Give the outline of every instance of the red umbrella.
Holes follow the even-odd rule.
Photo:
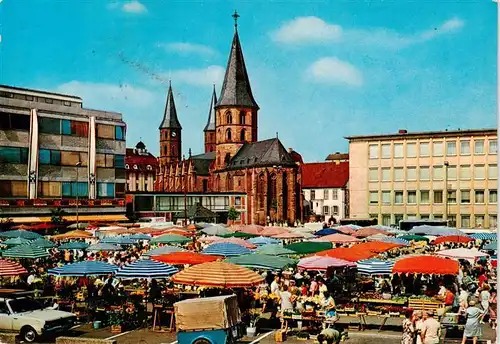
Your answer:
[[[42,223],[40,224],[34,225],[30,227],[33,230],[45,230],[55,228],[57,227],[57,225],[46,223]]]
[[[455,260],[433,256],[415,256],[397,260],[392,271],[394,273],[416,273],[427,274],[450,275],[457,275],[459,272],[459,263]]]
[[[433,241],[433,244],[438,244],[450,242],[448,243],[468,243],[475,240],[473,238],[466,236],[457,236],[454,235],[450,236],[442,236],[438,238]]]
[[[354,262],[371,258],[378,254],[367,250],[359,250],[354,247],[350,248],[337,248],[319,252],[314,255],[319,256],[326,256],[340,259],[352,262]]]
[[[387,242],[373,241],[371,242],[366,242],[357,244],[352,247],[358,250],[374,252],[375,253],[382,253],[390,250],[395,248],[402,247],[403,245]]]
[[[0,260],[0,276],[15,276],[28,273],[27,272],[27,270],[22,266],[18,263],[9,260],[1,259]]]
[[[195,265],[204,263],[211,262],[221,259],[223,259],[223,257],[212,255],[207,255],[199,253],[191,252],[175,252],[161,255],[153,256],[152,259],[162,262],[174,265],[182,265],[186,264]]]

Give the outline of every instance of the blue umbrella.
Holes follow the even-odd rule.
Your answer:
[[[201,252],[204,254],[217,255],[229,257],[233,256],[237,256],[245,254],[249,254],[252,252],[247,248],[242,246],[234,243],[229,243],[223,242],[225,243],[215,243],[211,245]]]
[[[248,239],[247,241],[252,244],[257,246],[261,246],[269,244],[280,244],[280,241],[276,239],[267,237],[259,236],[260,237],[256,237]]]
[[[341,233],[340,231],[330,228],[324,228],[314,233],[314,235],[319,236],[324,236],[334,234]]]
[[[19,237],[20,238],[32,240],[42,238],[40,234],[33,232],[25,230],[9,230],[11,231],[2,232],[0,233],[0,237],[9,238],[15,238]]]
[[[151,240],[151,236],[141,233],[137,233],[139,234],[135,234],[131,235],[125,237],[127,237],[134,240],[147,240],[147,241]]]
[[[485,245],[482,249],[483,250],[489,251],[492,250],[497,250],[497,241],[494,241],[490,243]]]
[[[357,261],[356,265],[358,273],[368,275],[389,275],[392,273],[392,269],[395,263],[393,262],[376,259],[369,259],[365,260]]]
[[[469,236],[476,240],[496,240],[497,236],[497,234],[495,233],[472,233],[474,234],[469,234]]]
[[[119,251],[123,250],[122,248],[113,244],[105,243],[97,243],[99,244],[92,245],[87,248],[88,251]]]
[[[76,263],[64,265],[64,266],[51,269],[47,270],[50,275],[63,276],[69,276],[82,277],[96,275],[105,275],[116,272],[118,269],[118,267],[104,262],[96,261],[85,261]]]
[[[83,250],[88,248],[89,246],[90,245],[85,242],[74,241],[72,242],[68,242],[63,244],[58,247],[59,250],[72,250],[70,249],[79,250]]]
[[[143,254],[143,256],[148,257],[165,254],[177,252],[181,252],[186,251],[186,250],[180,247],[174,246],[162,246],[164,247],[159,247],[148,251]]]
[[[381,238],[379,241],[390,243],[392,243],[405,246],[410,246],[410,242],[406,240],[399,238],[387,237],[383,237],[385,238]]]
[[[415,226],[407,233],[410,234],[426,235],[435,236],[465,236],[466,234],[459,230],[455,228],[440,226],[436,226],[423,225],[419,226]]]
[[[174,274],[178,272],[178,269],[168,264],[156,261],[150,260],[138,260],[130,264],[124,266],[116,273],[116,277],[121,278],[127,278],[131,279],[138,278],[154,278],[158,279],[167,278]]]
[[[125,236],[115,236],[113,237],[107,237],[101,240],[100,242],[102,243],[106,243],[120,245],[135,245],[137,242],[138,241],[130,238],[131,237]]]

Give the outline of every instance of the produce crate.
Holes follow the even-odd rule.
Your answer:
[[[408,307],[413,309],[415,310],[432,311],[436,311],[440,308],[444,307],[443,303],[439,301],[430,300],[426,299],[410,298],[409,299]]]

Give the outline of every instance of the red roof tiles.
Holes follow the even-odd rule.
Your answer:
[[[302,188],[340,188],[345,187],[349,179],[349,162],[340,162],[339,164],[331,162],[323,162],[321,163],[307,163],[302,165]]]

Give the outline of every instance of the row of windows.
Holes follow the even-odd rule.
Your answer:
[[[491,154],[497,154],[497,139],[491,139],[487,140],[481,139],[474,139],[473,141],[469,140],[460,140],[459,144],[455,141],[432,141],[432,156],[436,157],[447,156],[456,156],[459,149],[459,154],[463,156],[468,156],[472,154],[476,155]],[[397,158],[412,158],[417,157],[417,142],[406,143],[406,155],[405,152],[405,143],[399,143],[389,144],[391,143],[373,144],[369,144],[369,155],[370,159],[378,159],[380,156],[382,159]],[[423,157],[429,157],[431,154],[431,142],[418,142],[418,156]]]
[[[232,131],[229,127],[226,131],[225,135],[226,141],[230,142],[234,140]],[[246,141],[246,130],[244,129],[242,129],[239,134],[239,140],[242,142]],[[220,133],[220,128],[219,130],[219,135]]]
[[[38,197],[45,198],[57,198],[61,197],[65,198],[82,197],[88,197],[88,182],[39,182],[37,191]],[[0,181],[0,197],[18,197],[23,198],[27,197],[27,181]],[[105,198],[124,197],[125,189],[125,183],[120,183],[116,184],[110,183],[97,183],[97,194],[98,198]]]
[[[60,135],[69,135],[81,137],[88,137],[89,126],[88,122],[56,119],[56,118],[41,117],[38,121],[39,131],[40,133]]]
[[[323,206],[323,215],[331,215],[335,216],[339,215],[339,207],[337,206],[333,206],[331,207],[327,206]],[[330,211],[331,209],[331,213]]]
[[[44,102],[48,104],[62,105],[67,106],[72,106],[72,104],[76,104],[81,105],[78,103],[73,103],[69,101],[64,101],[57,99],[42,97],[39,96],[35,97],[31,95],[27,95],[15,93],[0,91],[0,97],[9,98],[13,98],[15,99],[31,101]]]
[[[7,113],[0,110],[0,130],[17,130],[30,131],[30,115],[26,115]]]
[[[244,111],[240,111],[239,118],[239,123],[233,122],[233,115],[230,113],[232,112],[228,110],[225,114],[225,123],[228,124],[240,124],[244,125],[247,124],[246,118],[246,114]]]
[[[61,151],[57,150],[39,149],[39,164],[43,165],[66,166],[76,166],[79,161],[83,167],[88,165],[88,153],[82,152]],[[125,169],[125,155],[102,154],[98,153],[96,156],[96,167],[110,168]]]
[[[338,190],[336,189],[329,190],[327,189],[325,190],[323,190],[323,198],[321,199],[328,200],[330,200],[330,194],[332,200],[338,200]],[[313,200],[318,199],[320,199],[321,190],[317,196],[316,191],[317,190],[311,190],[311,195],[310,199]]]
[[[369,196],[369,203],[373,205],[378,204],[388,205],[393,204],[397,205],[408,204],[431,204],[431,199],[433,204],[443,204],[443,190],[436,190],[432,191],[432,200],[431,197],[431,191],[427,190],[420,190],[420,192],[413,190],[408,190],[406,193],[406,200],[404,191],[381,191],[379,196],[379,191],[370,191]],[[497,190],[472,190],[460,190],[460,204],[469,204],[473,203],[478,204],[485,204],[486,196],[489,204],[497,204]],[[457,190],[448,190],[448,204],[457,204]],[[417,198],[417,194],[419,194],[420,198]]]
[[[471,228],[473,223],[473,227],[478,228],[483,228],[485,224],[485,215],[474,215],[474,222],[471,221],[471,215],[467,214],[461,214],[460,217],[460,228]],[[393,214],[394,221],[393,222],[391,214],[382,214],[382,225],[390,226],[392,223],[397,224],[401,221],[405,219],[405,215],[403,214]],[[431,215],[427,214],[422,214],[418,216],[414,214],[408,214],[406,217],[409,220],[414,220],[419,218],[422,220],[428,220],[432,218],[434,220],[443,220],[443,214],[435,214]],[[497,215],[489,215],[489,228],[493,228],[497,227]],[[457,218],[456,215],[448,215],[447,218],[449,222],[450,226],[455,227]],[[373,218],[378,217],[375,213],[369,216]]]
[[[406,167],[406,177],[405,174],[405,170],[403,167],[387,168],[370,168],[368,177],[370,182],[401,181],[414,181],[418,180],[423,181],[431,180],[431,171],[432,173],[432,180],[443,180],[446,170],[448,180],[470,180],[472,176],[471,172],[473,172],[473,179],[487,179],[497,179],[498,171],[497,164],[483,165],[485,164],[476,164],[478,165],[444,166],[435,166],[431,167],[427,166],[421,166],[418,168],[415,166],[410,166]]]
[[[0,163],[8,163],[27,164],[28,162],[28,148],[6,147],[0,147]]]

